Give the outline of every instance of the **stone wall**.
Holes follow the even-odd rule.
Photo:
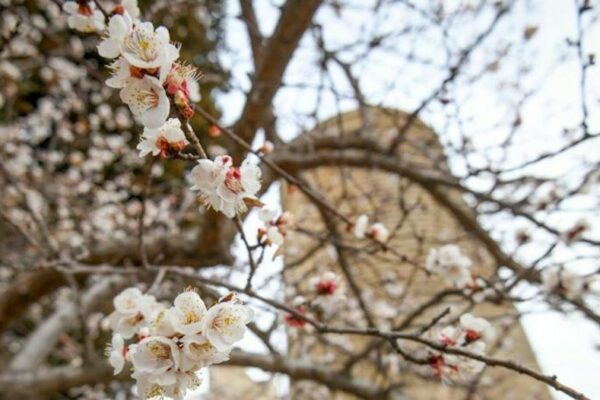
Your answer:
[[[344,214],[355,218],[364,212],[373,220],[383,221],[392,233],[389,245],[404,256],[407,261],[367,243],[355,240],[342,225],[335,226],[342,242],[351,246],[343,249],[342,253],[365,301],[374,312],[373,317],[379,327],[393,327],[419,306],[429,301],[434,294],[445,288],[444,282],[435,276],[428,276],[414,264],[423,265],[429,249],[448,243],[457,243],[473,261],[475,271],[478,275],[494,278],[497,269],[486,251],[470,233],[462,228],[458,221],[423,188],[405,178],[377,170],[341,166],[323,167],[305,172],[302,177],[321,193]],[[333,270],[342,275],[338,254],[329,246],[321,246],[323,235],[328,234],[322,214],[299,190],[283,186],[284,208],[296,214],[300,231],[292,234],[286,247],[284,280],[288,283],[306,289],[309,278],[326,270]],[[393,354],[388,345],[370,353],[370,359],[350,364],[353,377],[380,382],[399,382],[401,399],[422,400],[467,399],[468,385],[444,386],[430,376],[428,366],[415,368]],[[460,296],[448,296],[441,306],[432,307],[405,329],[414,330],[450,305],[454,316],[466,311],[489,319],[499,327],[499,340],[492,345],[494,356],[513,360],[537,369],[536,361],[520,324],[512,317],[516,312],[511,303],[472,305]],[[365,113],[351,112],[323,123],[300,141],[309,147],[315,139],[330,136],[359,137],[375,137],[381,145],[387,145],[408,116],[403,113],[386,109],[370,109]],[[330,343],[324,352],[321,344],[315,343],[313,334],[290,329],[290,353],[333,368],[348,367],[350,358],[349,353],[371,346],[371,339],[330,335],[323,337]],[[496,368],[479,381],[477,395],[470,399],[489,399],[550,400],[547,388],[530,378]],[[396,156],[421,168],[432,168],[449,176],[444,154],[434,132],[419,121],[415,121],[405,136]],[[336,322],[365,326],[366,322],[356,302],[347,302],[347,309],[339,312],[347,317]],[[346,395],[330,393],[321,398],[351,398]],[[294,398],[309,398],[297,386]],[[457,198],[462,207],[467,207],[458,193],[448,193]],[[367,247],[365,252],[352,251],[352,246]],[[415,350],[414,346],[406,345],[405,351]],[[325,216],[330,223],[335,219]]]

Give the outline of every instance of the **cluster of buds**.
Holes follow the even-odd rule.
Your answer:
[[[458,326],[447,326],[443,328],[430,331],[429,335],[429,339],[446,347],[456,347],[480,355],[484,355],[488,341],[492,340],[494,333],[493,328],[489,322],[482,318],[477,318],[470,314],[464,314],[460,319]],[[427,360],[430,367],[436,377],[446,383],[469,380],[482,370],[485,365],[484,363],[465,356],[450,354],[438,351],[429,351]]]
[[[176,399],[183,399],[188,390],[199,386],[201,369],[228,360],[230,352],[234,344],[243,338],[247,325],[253,317],[252,310],[240,302],[232,292],[220,299],[218,303],[207,309],[199,295],[193,291],[186,291],[178,295],[170,307],[158,302],[152,295],[144,294],[137,288],[128,288],[115,297],[113,302],[115,310],[108,318],[113,335],[107,354],[115,374],[120,373],[128,361],[132,366],[132,376],[137,382],[138,393],[144,400],[164,395]]]
[[[200,100],[200,96],[197,82],[202,77],[195,67],[180,63],[174,63],[164,85],[168,94],[172,96],[180,114],[186,119],[192,118],[194,114],[194,107],[192,103]]]

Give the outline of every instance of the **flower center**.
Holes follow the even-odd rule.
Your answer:
[[[206,342],[201,344],[197,343],[192,343],[190,346],[193,352],[202,355],[206,354],[212,351],[213,347],[209,342]]]
[[[225,186],[232,192],[237,194],[241,192],[243,188],[241,181],[241,173],[238,167],[230,167],[226,174],[225,181]]]
[[[159,47],[156,43],[153,32],[147,32],[138,29],[133,32],[130,37],[125,40],[125,49],[130,52],[138,56],[142,60],[146,62],[157,60]]]
[[[187,311],[184,313],[185,317],[185,324],[192,324],[200,321],[200,319],[197,314],[191,311]]]
[[[137,67],[132,65],[129,69],[130,71],[130,75],[133,77],[140,79],[147,75],[156,77],[158,78],[159,73],[159,69],[157,68],[146,69]]]
[[[93,13],[93,11],[87,2],[82,2],[78,4],[78,13],[84,16],[91,16]]]
[[[430,366],[439,374],[441,370],[445,363],[442,355],[430,355],[429,359],[428,360]]]
[[[166,344],[157,342],[153,342],[148,346],[151,353],[153,355],[158,359],[167,360],[169,359],[171,354],[171,350],[169,346]]]
[[[441,343],[446,346],[453,346],[456,344],[456,340],[455,339],[443,334],[441,336]]]
[[[284,318],[286,323],[291,327],[296,328],[301,328],[305,326],[307,322],[307,321],[303,319],[298,316],[291,314],[286,314]],[[297,307],[296,306],[296,311],[301,314],[305,315],[307,311],[305,307],[301,306]]]
[[[147,398],[160,397],[164,396],[165,395],[165,391],[160,385],[154,384],[147,390],[146,395]]]
[[[335,282],[331,280],[327,280],[325,281],[321,281],[316,283],[316,290],[318,294],[323,295],[330,295],[334,294],[337,289],[337,286]]]
[[[480,333],[474,330],[467,330],[466,333],[465,338],[468,344],[469,343],[470,343],[477,340],[482,337],[481,336]]]
[[[170,142],[161,135],[156,141],[156,145],[160,151],[160,155],[165,158],[169,158],[174,156],[180,152],[186,146],[185,141]],[[187,312],[190,314],[192,312]],[[186,316],[187,319],[187,313]],[[198,321],[193,321],[196,322]]]
[[[111,13],[111,16],[116,15],[124,15],[125,11],[125,7],[124,9],[123,5],[119,4],[114,7]]]
[[[143,315],[141,313],[137,313],[132,317],[128,319],[128,322],[132,325],[136,325],[144,319]]]

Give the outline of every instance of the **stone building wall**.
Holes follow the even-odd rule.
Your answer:
[[[455,220],[453,216],[421,187],[405,178],[377,170],[341,166],[321,167],[303,173],[302,177],[321,193],[344,214],[355,218],[364,212],[373,220],[384,222],[392,233],[389,245],[404,256],[408,262],[363,241],[356,241],[341,224],[335,227],[342,243],[350,245],[343,248],[341,256],[345,258],[362,296],[371,309],[376,310],[373,316],[378,326],[389,328],[396,325],[446,285],[436,276],[428,276],[414,264],[423,265],[429,249],[448,243],[457,243],[473,261],[475,273],[493,279],[496,266],[481,244]],[[299,232],[293,233],[286,247],[284,281],[305,289],[310,278],[328,269],[343,275],[344,271],[340,266],[340,255],[329,246],[321,246],[323,235],[328,234],[322,214],[300,191],[283,187],[284,208],[297,215]],[[353,363],[350,369],[354,377],[379,382],[393,381],[400,384],[400,399],[415,400],[467,399],[468,387],[464,385],[447,386],[430,377],[428,367],[415,368],[406,364],[385,346],[378,351],[372,352],[370,359]],[[414,320],[408,330],[414,330],[450,305],[454,316],[466,311],[489,319],[498,326],[499,340],[493,346],[493,355],[537,368],[536,361],[520,323],[507,323],[516,312],[511,303],[472,305],[459,296],[447,296],[441,306],[429,308],[420,319]],[[323,123],[301,140],[308,147],[317,138],[330,136],[359,137],[363,135],[376,138],[381,145],[388,144],[406,118],[406,114],[386,109],[369,109],[367,113],[351,112]],[[325,335],[330,344],[325,352],[314,340],[313,334],[289,328],[291,353],[319,364],[338,368],[349,365],[349,348],[354,352],[370,346],[372,338]],[[550,400],[548,389],[530,378],[497,368],[486,372],[486,377],[479,382],[478,395],[470,399]],[[443,152],[434,132],[419,121],[414,121],[396,156],[414,165],[448,172]],[[345,321],[335,321],[336,316],[330,317],[332,321],[365,326],[365,321],[356,303],[348,302],[339,315],[348,315]],[[292,398],[305,399],[301,386],[295,386]],[[352,398],[338,393],[328,393],[320,396],[333,399]],[[351,251],[353,246],[368,248],[366,252]],[[414,346],[407,345],[405,351],[415,350]]]

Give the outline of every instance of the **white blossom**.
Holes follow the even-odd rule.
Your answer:
[[[148,399],[163,398],[167,397],[176,400],[182,400],[189,389],[196,389],[202,382],[195,372],[180,372],[172,371],[167,373],[158,375],[155,374],[135,373],[133,375],[137,382],[137,388],[139,396],[144,399]]]
[[[262,207],[258,212],[258,216],[261,221],[268,224],[269,223],[270,223],[277,218],[278,212],[276,209],[268,207]]]
[[[448,345],[453,346],[457,344],[461,336],[461,331],[453,326],[447,326],[440,330],[437,334],[438,335],[437,340],[444,345]]]
[[[175,298],[172,307],[167,308],[156,300],[152,295],[144,294],[137,288],[128,288],[114,298],[115,310],[111,316],[117,316],[116,320],[133,318],[135,322],[130,329],[136,335],[137,342],[127,345],[124,340],[133,337],[133,333],[126,337],[119,332],[120,326],[112,324],[113,332],[112,344],[107,348],[107,356],[116,373],[122,370],[126,361],[131,361],[133,371],[131,376],[136,380],[139,397],[145,399],[166,396],[176,399],[183,399],[187,391],[196,388],[200,383],[199,372],[202,368],[228,360],[232,344],[241,340],[252,317],[252,310],[240,302],[232,292],[219,300],[218,304],[207,311],[203,301],[195,291],[185,291]]]
[[[331,271],[327,271],[319,275],[314,277],[310,280],[309,284],[316,293],[317,295],[324,296],[331,296],[339,292],[342,287],[343,283],[341,277],[337,274]]]
[[[191,177],[193,184],[191,189],[199,191],[201,198],[205,205],[223,213],[230,218],[247,210],[246,199],[253,199],[260,188],[260,179],[261,173],[260,168],[246,159],[239,168],[232,166],[231,156],[218,156],[214,160],[203,159],[198,161],[198,165],[193,169]]]
[[[120,98],[127,104],[134,115],[140,118],[143,125],[150,128],[160,128],[165,122],[169,114],[170,108],[169,100],[164,89],[157,78],[147,75],[141,79],[129,78],[120,93]]]
[[[121,335],[126,339],[133,337],[140,329],[147,326],[160,312],[162,307],[153,296],[143,295],[139,289],[135,288],[128,288],[115,297],[113,303],[116,309],[108,318],[109,323],[113,331]]]
[[[170,118],[164,125],[159,128],[145,128],[137,148],[140,152],[140,157],[144,157],[149,154],[155,156],[160,155],[164,157],[169,157],[175,155],[185,147],[188,143],[184,133],[181,128],[181,124],[179,120],[175,118]]]
[[[471,262],[469,258],[463,255],[459,247],[455,245],[446,245],[436,249],[431,249],[426,261],[426,268],[428,271],[440,274],[447,282],[458,288],[465,288],[472,284],[473,280],[471,274]]]
[[[140,341],[131,352],[131,361],[136,371],[157,374],[163,374],[170,370],[178,369],[181,355],[180,351],[175,342],[169,338],[161,336],[150,336]]]
[[[259,219],[266,224],[258,229],[258,236],[262,243],[267,245],[282,246],[284,243],[286,235],[291,228],[294,222],[294,217],[292,213],[286,211],[277,217],[278,213],[276,210],[264,207],[259,211]]]
[[[493,327],[486,319],[482,318],[478,318],[469,313],[468,313],[461,316],[460,321],[461,328],[465,331],[467,341],[473,341],[482,337],[487,340],[491,339],[493,335]]]
[[[152,335],[165,336],[169,337],[176,334],[176,330],[174,326],[173,317],[173,308],[168,309],[163,309],[158,312],[156,316],[152,321],[150,325],[150,332]]]
[[[569,299],[574,300],[579,299],[587,289],[588,285],[584,277],[581,276],[559,266],[551,266],[542,270],[541,274],[542,284],[547,293],[556,292],[563,294]]]
[[[170,35],[166,28],[161,26],[155,29],[152,23],[148,22],[142,22],[135,25],[129,34],[125,36],[120,46],[123,57],[132,65],[138,68],[149,70],[156,69],[167,66],[170,68],[171,64],[179,57],[179,51],[177,47],[170,43]]]
[[[111,344],[108,348],[109,360],[110,365],[113,367],[115,376],[122,371],[125,364],[126,358],[127,347],[125,345],[123,337],[117,333],[113,335]]]
[[[174,306],[171,311],[171,321],[176,331],[186,335],[192,335],[201,331],[202,327],[202,319],[206,313],[206,306],[198,294],[192,291],[186,291],[177,296],[174,301]]]
[[[377,222],[379,223],[375,223],[368,229],[367,234],[373,238],[375,240],[381,243],[382,243],[386,242],[389,236],[389,232],[385,226],[384,224]]]
[[[567,243],[571,243],[579,240],[584,236],[582,235],[592,227],[589,222],[586,218],[581,218],[576,221],[574,225],[564,233],[564,238]]]
[[[133,28],[133,23],[132,18],[126,11],[122,14],[115,14],[110,18],[106,35],[98,46],[98,53],[105,58],[115,58],[120,56],[122,46],[126,38],[130,33]]]
[[[428,332],[429,339],[442,345],[456,347],[478,355],[484,355],[487,345],[486,341],[491,339],[490,333],[494,330],[487,320],[475,317],[470,314],[464,314],[460,319],[460,323],[458,327],[452,326],[448,326],[441,328],[435,328]],[[459,380],[467,381],[471,379],[485,367],[485,363],[466,356],[459,355],[430,350],[428,361],[435,375],[443,381],[441,382],[450,383]]]
[[[105,81],[106,85],[112,88],[118,89],[122,89],[129,81],[132,77],[131,72],[131,65],[124,58],[120,57],[108,66],[111,71],[111,77]]]
[[[203,321],[203,331],[210,343],[219,351],[227,351],[236,342],[242,339],[246,329],[245,325],[251,322],[253,315],[252,310],[247,306],[230,302],[225,302],[217,304],[209,309]]]
[[[138,3],[138,0],[122,0],[121,5],[124,9],[131,17],[132,19],[137,20],[141,14]]]
[[[101,11],[98,9],[93,1],[82,2],[68,1],[63,4],[63,9],[68,15],[67,22],[70,28],[83,32],[89,33],[102,31],[105,27],[105,18]]]
[[[367,215],[361,214],[357,219],[352,228],[352,232],[355,237],[359,239],[363,239],[368,236],[377,241],[381,243],[386,242],[389,236],[389,232],[383,223],[377,222],[369,226],[369,219]]]
[[[138,288],[132,287],[134,288],[128,288],[124,290],[118,295],[114,298],[113,303],[116,311],[122,314],[135,314],[141,310],[141,304],[143,296],[142,292]]]
[[[369,221],[368,215],[362,214],[357,219],[354,225],[353,229],[353,233],[355,237],[359,239],[363,239],[365,237]]]
[[[311,302],[314,306],[318,306],[324,312],[328,315],[339,311],[340,307],[346,300],[342,278],[337,274],[331,271],[326,271],[318,276],[313,277],[309,282],[309,285],[315,295],[315,299]]]
[[[198,334],[185,336],[182,341],[183,345],[182,351],[184,356],[182,360],[182,369],[187,370],[192,370],[202,368],[209,365],[221,363],[229,359],[229,349],[225,351],[219,351],[204,335]]]

